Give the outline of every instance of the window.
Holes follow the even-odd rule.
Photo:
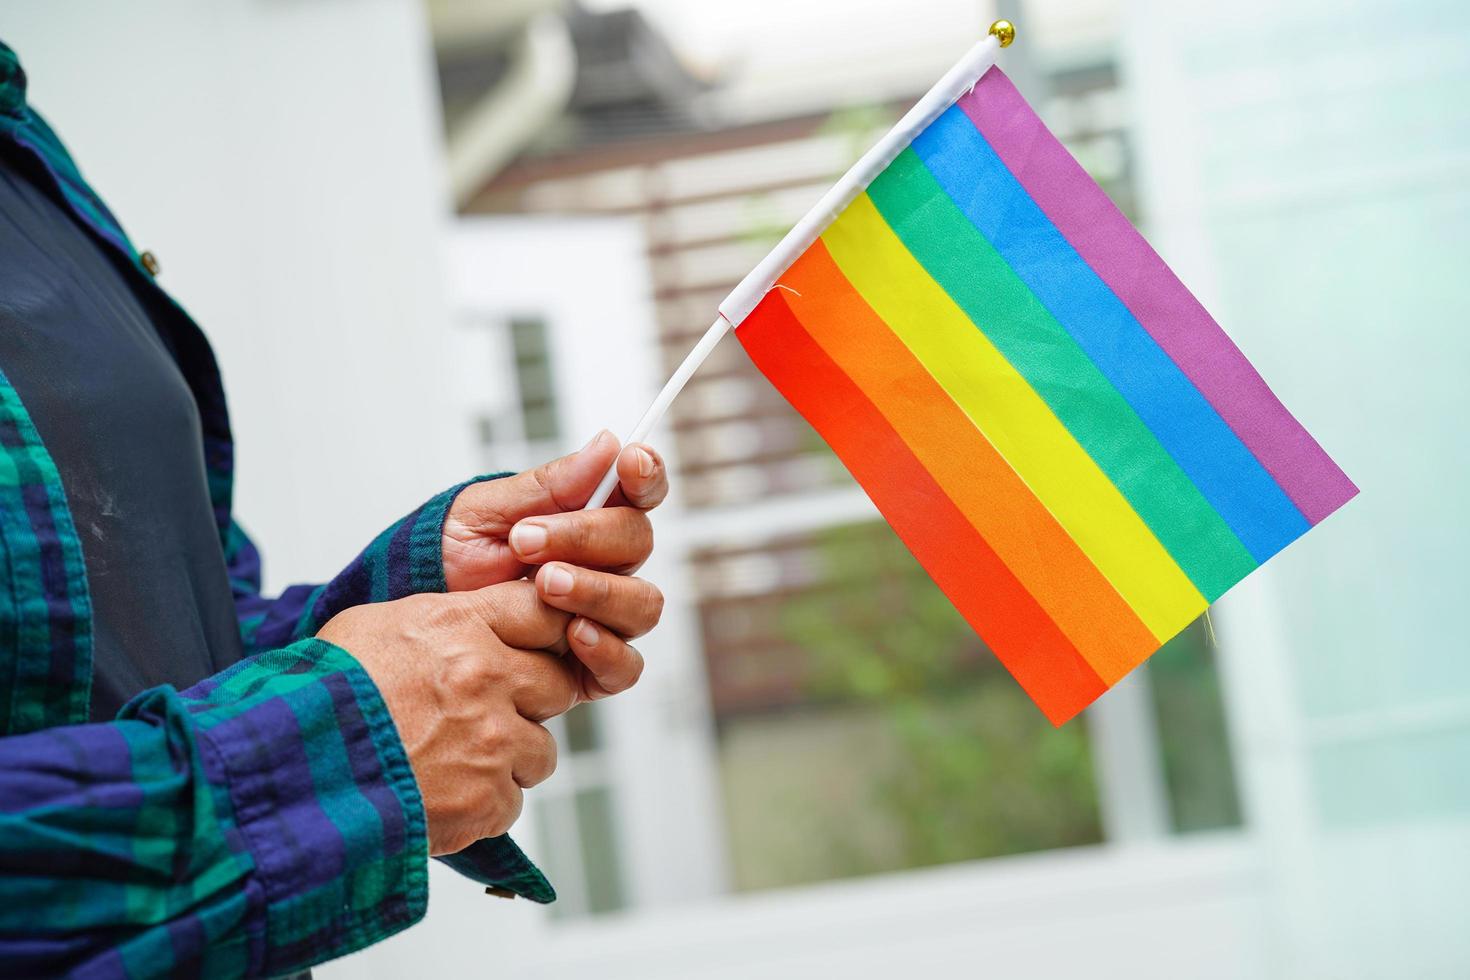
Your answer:
[[[746,548],[709,549],[696,556],[704,637],[716,717],[719,757],[736,888],[780,886],[1100,841],[1102,837],[1087,731],[1081,724],[1054,730],[884,524],[843,525]]]
[[[509,326],[519,398],[523,437],[528,442],[548,442],[560,438],[553,373],[546,321],[538,317],[519,317],[512,320]]]
[[[550,344],[551,329],[546,317],[522,312],[510,316],[476,310],[464,316],[457,362],[471,437],[481,456],[480,466],[487,470],[521,469],[559,452],[563,428],[557,392],[557,377]]]
[[[1216,668],[1213,634],[1207,617],[1202,617],[1158,652],[1147,664],[1172,831],[1182,833],[1239,826],[1241,817],[1219,676]]]
[[[554,918],[572,918],[615,911],[626,904],[618,839],[607,772],[598,705],[588,703],[548,723],[562,752],[557,775],[537,790],[540,797],[535,811],[542,848],[539,857],[546,873],[556,883],[559,899],[550,909]]]

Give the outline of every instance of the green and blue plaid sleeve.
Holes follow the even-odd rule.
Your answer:
[[[365,671],[343,650],[321,641],[307,640],[246,660],[182,693],[163,686],[139,695],[112,723],[62,726],[0,739],[0,961],[9,975],[115,977],[272,975],[294,971],[373,943],[417,921],[425,912],[427,843],[424,813],[412,772],[385,705]]]
[[[259,551],[237,522],[231,524],[226,546],[226,560],[246,650],[251,652],[281,646],[315,634],[334,614],[353,606],[396,599],[420,593],[443,593],[446,589],[442,555],[442,537],[445,520],[453,501],[464,488],[476,482],[503,477],[501,473],[466,481],[438,494],[379,534],[342,572],[323,585],[292,585],[276,597],[261,596],[261,560]]]
[[[232,522],[226,556],[247,652],[285,645],[315,634],[333,615],[351,606],[446,590],[442,556],[443,525],[453,501],[467,485],[508,475],[496,474],[453,485],[387,528],[338,575],[325,585],[288,587],[279,597],[270,598],[260,595],[260,554],[248,537]],[[499,893],[512,893],[543,904],[555,900],[555,892],[544,875],[508,835],[479,841],[457,854],[441,857],[442,861],[464,876]]]

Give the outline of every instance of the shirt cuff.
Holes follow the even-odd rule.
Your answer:
[[[486,886],[487,892],[505,897],[519,896],[541,904],[548,904],[556,900],[556,892],[541,870],[534,865],[508,834],[493,838],[483,839],[452,855],[442,856],[438,859],[465,877]]]
[[[225,814],[229,847],[248,857],[254,868],[245,888],[254,972],[271,975],[298,970],[376,942],[420,920],[427,906],[427,827],[421,797],[402,743],[375,684],[350,653],[323,641],[309,639],[248,659],[182,694],[199,732],[202,760],[217,810]]]
[[[395,538],[402,542],[396,553],[389,552],[387,556],[390,581],[396,577],[393,572],[400,571],[407,589],[400,594],[393,594],[389,598],[399,598],[403,595],[446,592],[447,588],[443,563],[443,533],[448,514],[456,497],[469,486],[510,476],[507,471],[466,480],[434,496],[417,510],[403,518],[382,536],[391,543]]]

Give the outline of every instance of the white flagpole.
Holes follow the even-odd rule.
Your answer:
[[[627,438],[625,444],[645,441],[689,379],[708,356],[721,339],[732,327],[721,314],[712,324],[671,376]],[[583,509],[593,509],[603,506],[618,483],[616,458]]]
[[[645,440],[688,381],[726,333],[739,326],[788,268],[911,142],[925,128],[973,88],[983,74],[994,64],[999,48],[1010,45],[1015,30],[1007,20],[993,23],[986,37],[979,41],[876,143],[809,210],[762,261],[720,302],[718,317],[673,374],[628,437],[626,444]],[[616,460],[588,501],[585,510],[604,506],[617,484]]]

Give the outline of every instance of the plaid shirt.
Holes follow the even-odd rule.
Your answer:
[[[6,560],[0,575],[0,960],[7,975],[147,976],[178,975],[239,976],[285,974],[371,944],[417,921],[427,908],[426,822],[412,770],[385,706],[369,676],[347,652],[311,637],[334,613],[350,606],[445,589],[440,542],[445,514],[463,484],[437,496],[383,532],[344,571],[323,586],[293,586],[276,598],[261,596],[259,552],[231,517],[232,441],[219,373],[206,338],[182,309],[170,302],[157,322],[191,388],[201,417],[208,482],[248,659],[184,691],[165,686],[141,693],[112,722],[88,724],[92,623],[85,564],[58,472],[15,390],[0,373],[0,540]],[[12,51],[0,43],[0,140],[41,162],[54,191],[101,246],[124,258],[139,290],[159,289],[117,221],[84,180],[56,136],[25,100],[25,77]],[[446,862],[483,885],[546,903],[554,897],[546,880],[506,836],[480,842]]]

